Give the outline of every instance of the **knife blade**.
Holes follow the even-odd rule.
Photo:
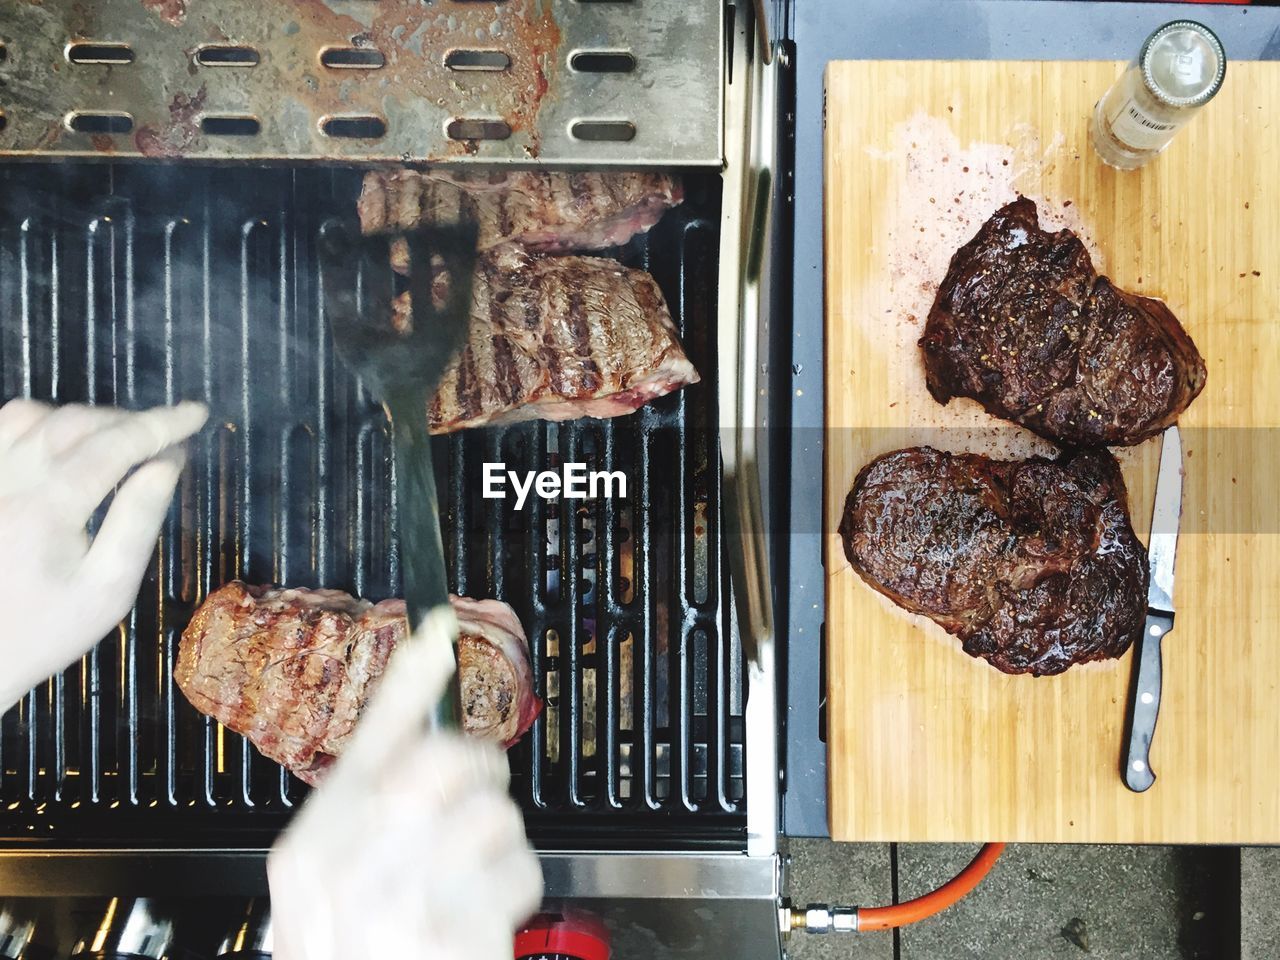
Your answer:
[[[1122,775],[1127,788],[1141,793],[1151,787],[1156,778],[1150,762],[1150,750],[1159,710],[1162,681],[1162,639],[1172,630],[1174,623],[1173,589],[1175,561],[1182,502],[1182,451],[1178,427],[1172,426],[1163,435],[1148,551],[1149,567],[1148,608],[1141,637],[1138,642],[1132,674]]]

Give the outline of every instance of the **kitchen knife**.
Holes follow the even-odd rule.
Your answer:
[[[1167,428],[1163,437],[1149,542],[1149,574],[1148,609],[1142,634],[1138,641],[1132,676],[1125,750],[1122,773],[1125,784],[1134,792],[1145,792],[1156,780],[1150,761],[1150,748],[1155,729],[1160,702],[1162,674],[1161,642],[1174,625],[1173,587],[1174,566],[1182,502],[1182,453],[1178,427]]]

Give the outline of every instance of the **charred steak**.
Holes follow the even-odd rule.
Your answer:
[[[909,611],[926,616],[962,640],[964,650],[1007,673],[1057,674],[1076,663],[1121,656],[1140,633],[1146,616],[1147,556],[1129,524],[1124,483],[1115,459],[1104,449],[1084,451],[1049,460],[997,461],[977,454],[951,454],[923,446],[885,454],[862,468],[848,496],[839,529],[850,564],[869,585]]]
[[[683,194],[679,179],[663,173],[512,171],[485,173],[403,170],[366,174],[357,210],[365,233],[405,230],[430,222],[454,222],[462,215],[478,222],[478,248],[483,251],[508,243],[516,243],[530,252],[547,253],[601,249],[626,243],[634,235],[648,231],[669,208],[682,202]],[[393,247],[392,264],[402,272],[407,264],[407,248],[401,244]]]
[[[301,780],[314,785],[342,751],[407,626],[403,600],[389,600],[374,604],[335,590],[267,589],[234,581],[213,592],[198,609],[183,634],[174,673],[176,682],[195,708],[248,738],[265,756],[286,766]],[[528,729],[542,706],[533,690],[527,643],[511,607],[498,601],[450,597],[460,624],[459,669],[466,731],[509,747]]]
[[[1035,202],[1021,197],[998,210],[954,256],[932,306],[922,339],[928,390],[943,405],[957,395],[977,399],[991,414],[1019,423],[1046,438],[1070,446],[1138,443],[1172,425],[1205,386],[1206,365],[1182,325],[1162,302],[1122,291],[1096,273],[1081,241],[1068,230],[1049,232],[1040,229]]]
[[[468,342],[447,369],[427,412],[432,433],[444,433],[481,425],[532,419],[563,420],[586,416],[604,418],[631,413],[648,402],[700,379],[684,352],[660,289],[649,274],[607,259],[586,257],[535,258],[508,252],[481,258],[473,284],[472,320]],[[410,322],[411,302],[407,291],[393,302],[393,324],[401,330]]]

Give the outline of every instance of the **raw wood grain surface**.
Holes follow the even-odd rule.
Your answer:
[[[1104,166],[1087,144],[1091,108],[1123,67],[1113,63],[839,62],[828,66],[825,204],[827,388],[826,537],[830,826],[835,839],[860,840],[1280,843],[1280,167],[1280,63],[1230,63],[1223,90],[1153,163],[1137,172],[1121,173]],[[1037,199],[1044,221],[1069,225],[1087,239],[1099,269],[1127,289],[1163,298],[1187,327],[1208,363],[1208,385],[1181,421],[1186,452],[1183,519],[1176,580],[1177,625],[1164,645],[1164,696],[1151,759],[1157,783],[1143,796],[1125,790],[1118,771],[1131,658],[1077,667],[1056,678],[1009,677],[962,653],[959,642],[928,621],[908,615],[865,586],[846,561],[836,527],[856,471],[879,453],[916,443],[991,453],[1046,452],[1046,444],[991,418],[968,399],[941,407],[927,393],[916,339],[951,254],[1015,191]],[[1129,488],[1135,527],[1145,539],[1160,440],[1119,453]]]

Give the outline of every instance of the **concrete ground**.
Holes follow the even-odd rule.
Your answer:
[[[1092,960],[1273,960],[1280,957],[1280,848],[1011,845],[986,880],[968,897],[941,915],[899,931],[818,937],[799,933],[791,939],[792,960]],[[823,840],[791,840],[791,891],[793,903],[822,902],[874,906],[917,897],[952,877],[971,858],[977,847],[909,844],[836,844]]]
[[[1280,956],[1280,848],[1244,848],[1241,852],[1241,896],[1242,960],[1274,960]]]

